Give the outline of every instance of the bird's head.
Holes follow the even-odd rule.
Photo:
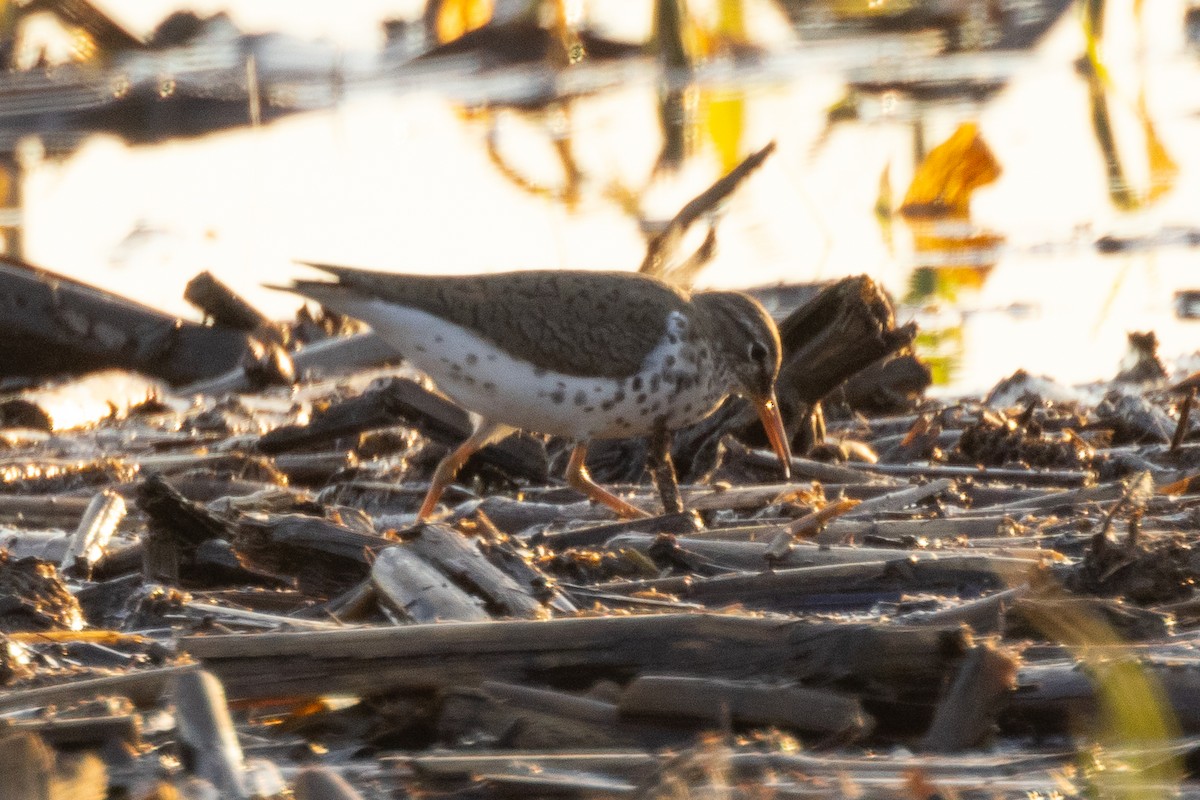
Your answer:
[[[704,311],[703,318],[711,328],[710,335],[717,349],[716,360],[732,378],[734,392],[746,397],[755,405],[772,447],[783,467],[785,475],[790,477],[790,449],[775,393],[775,385],[781,364],[781,343],[775,323],[761,304],[747,295],[736,292],[703,292],[693,296],[693,302]]]

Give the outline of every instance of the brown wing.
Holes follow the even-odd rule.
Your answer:
[[[633,374],[664,335],[667,313],[686,309],[688,297],[663,283],[634,273],[574,271],[540,272],[529,271],[452,277],[390,274],[335,266],[311,264],[337,277],[339,285],[353,292],[406,305],[445,318],[471,330],[538,367],[567,374],[621,378]],[[313,282],[297,281],[298,290]]]

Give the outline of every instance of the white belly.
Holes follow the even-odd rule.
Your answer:
[[[536,368],[533,364],[508,354],[471,331],[424,312],[372,300],[346,309],[347,313],[368,322],[377,333],[415,365],[428,374],[441,391],[463,407],[490,420],[528,431],[578,439],[634,436],[648,433],[658,423],[674,429],[704,418],[727,395],[710,365],[701,364],[701,380],[689,380],[691,359],[709,360],[707,354],[693,352],[677,335],[674,342],[664,341],[648,355],[640,378],[584,378]]]

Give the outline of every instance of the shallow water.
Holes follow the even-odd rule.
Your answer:
[[[922,324],[921,346],[946,391],[979,391],[1020,367],[1071,382],[1108,378],[1117,372],[1128,330],[1155,330],[1169,359],[1192,354],[1200,343],[1200,323],[1175,316],[1176,292],[1200,288],[1194,232],[1200,229],[1200,87],[1197,52],[1184,41],[1184,0],[1156,0],[1135,17],[1129,1],[1111,2],[1102,53],[1109,80],[1093,95],[1075,63],[1087,47],[1079,13],[1071,8],[1032,52],[935,56],[928,35],[845,38],[785,43],[752,65],[710,64],[682,95],[686,153],[674,169],[655,169],[664,146],[658,104],[662,75],[647,61],[568,72],[565,81],[590,93],[542,112],[466,109],[467,102],[521,94],[540,73],[402,73],[357,50],[338,56],[347,73],[335,86],[308,79],[295,85],[315,98],[336,96],[334,106],[196,138],[133,147],[110,135],[90,137],[61,157],[28,143],[23,150],[24,254],[29,260],[194,317],[180,295],[196,271],[209,269],[270,314],[289,315],[298,301],[260,287],[297,273],[296,259],[425,272],[466,272],[524,268],[637,268],[646,247],[638,217],[664,221],[739,158],[775,139],[779,149],[722,210],[716,256],[696,282],[702,286],[744,286],[832,279],[863,271],[882,281],[898,300],[900,321],[915,318]],[[1003,172],[974,193],[967,231],[991,237],[983,249],[922,249],[903,218],[877,214],[885,171],[887,204],[898,209],[917,164],[916,152],[934,148],[965,122],[975,122]],[[856,93],[853,118],[829,123],[829,108],[847,99],[847,86],[908,78],[994,82],[1004,87],[982,98],[917,99],[903,84]],[[1098,101],[1112,123],[1110,159],[1124,181],[1113,184],[1094,115]],[[1104,235],[1133,242],[1107,255],[1095,244]],[[575,180],[567,180],[562,151],[569,151]]]

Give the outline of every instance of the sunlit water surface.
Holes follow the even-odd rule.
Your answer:
[[[1017,56],[965,56],[928,66],[1010,77],[1006,88],[983,102],[916,103],[901,91],[863,98],[857,119],[828,126],[827,110],[845,96],[849,78],[894,74],[922,63],[883,42],[795,50],[729,82],[711,81],[687,93],[692,149],[678,170],[654,172],[662,144],[655,77],[648,69],[553,113],[469,113],[458,100],[470,87],[442,83],[350,86],[336,107],[186,141],[131,147],[112,137],[94,137],[65,159],[30,159],[24,178],[25,252],[29,260],[190,317],[197,315],[180,297],[186,280],[206,268],[272,315],[291,315],[298,301],[260,286],[301,272],[294,260],[313,260],[398,270],[444,273],[530,268],[636,269],[646,246],[637,218],[618,197],[635,197],[645,218],[663,221],[722,173],[720,102],[739,101],[739,156],[775,140],[779,149],[733,198],[719,219],[717,256],[697,280],[700,286],[743,287],[871,274],[899,299],[901,322],[916,317],[928,334],[921,342],[948,390],[979,391],[1020,367],[1074,383],[1113,376],[1131,330],[1155,330],[1171,359],[1200,349],[1200,323],[1175,316],[1175,292],[1200,287],[1198,251],[1172,235],[1172,230],[1200,228],[1200,88],[1196,54],[1183,39],[1183,2],[1160,0],[1135,21],[1126,3],[1114,2],[1103,51],[1111,82],[1105,92],[1122,169],[1141,207],[1121,211],[1113,200],[1084,80],[1074,65],[1086,46],[1078,15],[1070,11],[1034,52]],[[882,221],[875,211],[885,169],[893,205],[898,207],[915,169],[916,130],[930,149],[973,120],[1004,170],[998,180],[974,193],[970,224],[1003,240],[976,268],[914,273],[921,265],[954,264],[956,255],[917,252],[903,220]],[[503,163],[530,183],[553,189],[565,181],[553,143],[567,141],[581,177],[574,203],[524,188],[487,153],[490,136]],[[1146,237],[1146,245],[1106,256],[1093,245],[1101,236]],[[1154,173],[1153,143],[1178,167],[1167,179]]]

